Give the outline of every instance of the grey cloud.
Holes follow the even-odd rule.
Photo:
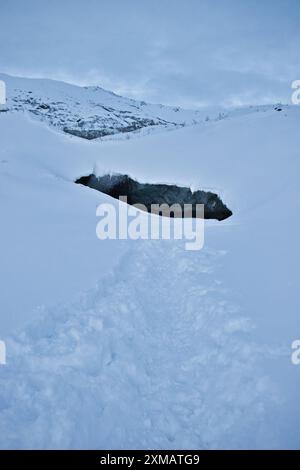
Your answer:
[[[290,101],[290,82],[300,77],[300,56],[298,52],[300,41],[299,21],[300,17],[300,3],[295,0],[265,0],[260,2],[253,0],[214,0],[153,0],[149,2],[134,0],[91,0],[84,2],[77,0],[11,0],[1,5],[0,54],[0,70],[7,73],[63,79],[80,84],[98,84],[114,91],[147,100],[187,106],[259,103],[270,101]]]

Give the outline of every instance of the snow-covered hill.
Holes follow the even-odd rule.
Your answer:
[[[13,77],[0,73],[0,80],[5,81],[7,87],[8,107],[10,111],[25,111],[45,122],[67,133],[91,140],[117,134],[121,134],[143,130],[152,131],[158,129],[175,128],[199,122],[203,117],[199,111],[187,111],[177,107],[169,107],[161,105],[155,105],[122,97],[98,87],[93,86],[87,87],[80,87],[53,80],[41,79],[28,79]]]
[[[1,311],[0,338],[7,343],[7,366],[0,366],[0,448],[264,448],[299,448],[299,403],[300,369],[291,364],[291,342],[300,335],[299,265],[300,153],[299,140],[300,108],[295,106],[266,106],[232,111],[223,116],[188,127],[127,140],[90,141],[61,133],[43,123],[32,113],[0,113],[0,199],[1,229],[0,299]],[[142,182],[173,183],[216,192],[234,213],[224,222],[211,221],[205,222],[205,246],[200,252],[185,252],[183,240],[97,240],[96,235],[96,206],[101,202],[110,202],[119,211],[118,201],[92,189],[73,183],[78,177],[91,174],[102,175],[112,172],[127,174]],[[70,110],[73,117],[76,97],[70,94]],[[38,82],[28,80],[27,89],[34,88]],[[55,96],[48,87],[41,96]]]
[[[45,79],[29,79],[15,77],[0,73],[0,79],[6,83],[7,91],[7,104],[5,108],[10,112],[26,112],[33,117],[69,134],[91,140],[99,138],[106,140],[113,136],[113,139],[129,138],[129,134],[137,134],[142,135],[155,132],[159,130],[169,130],[204,122],[221,120],[229,116],[238,116],[259,111],[266,111],[270,108],[280,110],[285,109],[281,105],[273,106],[254,106],[237,109],[225,110],[221,108],[204,108],[200,110],[185,110],[179,107],[171,107],[158,104],[150,104],[143,101],[138,101],[119,96],[98,86],[81,87],[58,81]]]

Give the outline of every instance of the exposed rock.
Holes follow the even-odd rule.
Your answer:
[[[89,129],[72,128],[72,129],[65,127],[63,128],[64,132],[69,134],[89,140],[92,140],[98,138],[103,137],[114,134],[114,132],[107,129],[103,129],[99,130],[95,129],[87,130]]]
[[[174,129],[187,124],[194,124],[201,121],[198,111],[187,111],[160,105],[154,105],[122,97],[98,87],[78,87],[61,82],[51,81],[46,85],[47,80],[29,80],[13,77],[3,76],[9,89],[8,100],[9,110],[13,112],[27,112],[36,118],[69,134],[89,140],[117,135],[122,138],[120,134],[126,134],[136,132],[146,128],[148,133],[160,128]]]
[[[192,192],[190,188],[164,184],[158,184],[140,183],[126,175],[105,175],[101,177],[97,177],[93,174],[81,177],[75,183],[84,185],[109,195],[117,199],[121,196],[126,196],[128,204],[132,205],[139,204],[145,205],[149,213],[153,205],[169,204],[167,205],[179,204],[182,210],[174,214],[169,214],[170,217],[182,217],[184,204],[192,204],[192,214],[188,216],[196,217],[196,204],[204,204],[204,218],[209,219],[224,220],[233,214],[222,201],[217,194],[207,191],[200,190]],[[163,211],[159,211],[159,215],[166,215]]]

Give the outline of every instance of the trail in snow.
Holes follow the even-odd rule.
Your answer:
[[[0,448],[186,448],[275,447],[277,442],[276,429],[267,422],[279,403],[276,390],[261,368],[266,353],[261,345],[254,343],[251,334],[252,326],[236,304],[230,300],[232,295],[215,277],[213,268],[221,262],[225,253],[206,248],[199,252],[185,252],[182,242],[137,242],[115,271],[93,290],[83,295],[72,304],[41,312],[39,320],[20,334],[8,340],[8,365],[0,369]]]

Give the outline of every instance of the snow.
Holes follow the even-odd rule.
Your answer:
[[[7,364],[0,367],[0,448],[299,448],[299,369],[291,363],[291,343],[299,337],[299,186],[300,146],[297,138],[300,120],[300,107],[283,105],[280,113],[272,105],[228,112],[223,118],[175,130],[121,140],[89,141],[61,133],[26,113],[9,112],[0,114],[0,162],[1,258],[0,271],[1,339],[6,341]],[[99,175],[109,172],[128,174],[142,182],[174,183],[217,192],[234,215],[223,222],[205,222],[205,246],[200,252],[187,252],[183,241],[101,240],[96,239],[96,206],[101,202],[110,202],[118,209],[118,201],[89,188],[73,184],[75,178],[92,173]]]
[[[7,105],[12,112],[26,112],[59,130],[67,130],[68,133],[85,135],[96,131],[96,137],[104,138],[113,135],[122,138],[123,133],[127,134],[127,130],[136,131],[141,129],[148,132],[164,129],[172,129],[185,125],[198,122],[203,119],[203,114],[199,111],[191,111],[159,105],[148,104],[144,102],[121,97],[99,87],[80,87],[53,80],[41,79],[27,79],[14,77],[4,74],[0,74],[0,80],[4,81],[10,91]]]
[[[187,255],[182,246],[171,242],[165,245],[151,242],[146,245],[139,243],[133,252],[125,256],[115,272],[75,303],[40,313],[40,320],[17,339],[9,342],[8,347],[13,355],[10,361],[12,365],[4,370],[1,383],[1,443],[3,447],[34,448],[203,448],[238,447],[267,445],[277,432],[265,434],[265,421],[276,404],[276,393],[258,364],[269,351],[261,351],[251,336],[251,322],[243,317],[238,307],[227,300],[226,289],[215,281],[212,265],[219,262],[224,254],[208,249],[197,252],[196,256]],[[17,425],[18,432],[8,433]]]

